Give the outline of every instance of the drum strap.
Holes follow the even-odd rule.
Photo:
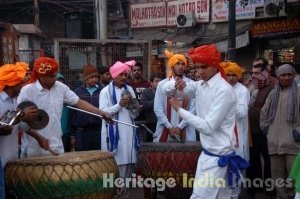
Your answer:
[[[219,157],[218,164],[219,167],[223,167],[228,166],[228,170],[227,175],[228,185],[231,187],[233,187],[238,184],[240,178],[241,180],[242,176],[242,175],[240,171],[244,170],[250,166],[249,162],[240,156],[235,154],[235,152],[232,153],[227,155],[220,155],[214,154],[210,152],[205,149],[203,149],[204,154],[214,157]]]

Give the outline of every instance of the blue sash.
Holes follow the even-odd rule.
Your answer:
[[[242,170],[244,170],[250,165],[249,162],[240,156],[239,155],[235,155],[235,152],[232,153],[227,155],[217,155],[210,152],[205,149],[203,151],[206,155],[215,157],[219,157],[218,164],[218,166],[223,167],[228,166],[228,177],[227,175],[228,185],[231,187],[233,187],[237,185],[242,176],[240,172]]]
[[[111,123],[113,122],[109,123],[109,139],[110,145],[109,150],[113,152],[114,151],[118,148],[119,134],[119,132],[118,123]],[[136,150],[138,150],[140,146],[140,142],[139,129],[137,128],[132,127],[134,132],[134,146]],[[115,87],[114,82],[112,82],[112,97],[111,95],[112,103],[113,105],[117,104],[117,101]],[[119,120],[119,115],[117,112],[115,115],[115,119],[118,120]],[[127,86],[125,83],[124,88],[126,90],[127,90]],[[131,118],[133,124],[134,124],[134,120]],[[114,125],[116,126],[114,132]]]

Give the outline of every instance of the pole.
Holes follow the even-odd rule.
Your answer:
[[[34,25],[38,27],[39,27],[39,7],[38,0],[34,0]]]
[[[228,51],[227,60],[235,61],[236,59],[236,0],[228,0],[229,4],[228,21],[228,34],[229,32],[228,39]]]
[[[107,39],[107,0],[94,0],[94,6],[95,4],[94,10],[95,8],[96,34],[96,38],[99,39]],[[106,55],[101,55],[101,61],[103,66],[106,66]]]
[[[103,118],[102,116],[95,113],[94,113],[87,111],[86,111],[82,109],[76,108],[71,106],[67,106],[67,108],[75,110],[86,113],[91,115],[96,116],[102,119]],[[133,127],[138,128],[138,126],[128,123],[113,119],[111,120],[114,122],[115,122],[119,123]]]

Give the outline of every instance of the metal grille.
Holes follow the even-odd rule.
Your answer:
[[[151,42],[144,40],[118,40],[110,39],[106,40],[84,39],[55,39],[54,46],[54,52],[55,58],[59,61],[60,69],[60,73],[64,76],[66,81],[65,83],[73,89],[77,86],[76,84],[80,78],[81,74],[83,70],[83,66],[88,63],[92,64],[98,67],[103,66],[109,67],[117,61],[123,61],[135,60],[143,64],[144,68],[143,74],[149,78],[150,74],[150,67]]]

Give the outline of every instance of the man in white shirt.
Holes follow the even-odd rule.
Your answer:
[[[156,90],[154,102],[154,111],[157,117],[157,125],[155,133],[153,136],[153,142],[157,142],[176,141],[174,137],[175,134],[179,134],[181,138],[181,141],[196,141],[195,128],[187,123],[186,121],[179,117],[178,113],[172,108],[168,100],[170,99],[164,93],[163,89],[164,85],[170,82],[175,82],[176,79],[181,79],[187,82],[192,80],[184,76],[184,72],[187,65],[187,61],[184,55],[178,54],[173,55],[172,53],[166,50],[166,55],[168,59],[168,65],[171,69],[171,75],[165,79],[159,82]],[[183,96],[177,96],[181,102],[181,106],[187,110],[194,113],[195,111],[195,103],[194,99],[187,96],[181,95]]]
[[[248,110],[250,99],[250,94],[248,89],[238,81],[242,79],[242,73],[245,71],[238,64],[234,62],[226,61],[226,62],[219,63],[224,70],[226,77],[227,82],[233,87],[236,97],[237,102],[235,120],[236,118],[236,127],[235,131],[236,135],[236,154],[242,156],[245,160],[249,161],[249,143],[248,136],[249,138],[248,115]],[[232,198],[237,199],[241,189],[237,185],[232,191]]]
[[[195,82],[185,82],[179,78],[176,82],[175,88],[181,90],[186,94],[190,96],[196,96],[196,115],[182,109],[177,99],[174,96],[170,101],[172,106],[182,118],[195,127],[200,133],[200,140],[203,147],[203,151],[199,158],[194,182],[193,193],[190,199],[229,199],[231,196],[231,187],[240,176],[238,171],[248,166],[248,163],[239,156],[235,156],[235,137],[234,135],[236,100],[234,91],[231,85],[227,83],[224,78],[224,72],[220,66],[221,56],[215,45],[205,45],[191,50],[189,53],[201,78],[201,81]],[[166,87],[166,91],[174,89],[174,84]]]
[[[45,110],[49,116],[49,123],[45,128],[37,131],[49,140],[49,146],[55,153],[63,153],[64,149],[61,137],[62,136],[61,123],[61,117],[64,103],[75,106],[78,108],[104,116],[106,118],[110,118],[109,114],[106,113],[96,107],[81,99],[66,85],[56,80],[58,71],[58,63],[54,59],[46,57],[40,57],[35,60],[31,78],[28,84],[22,88],[18,98],[18,103],[25,101],[32,101],[41,109]],[[49,151],[40,148],[37,142],[30,137],[25,135],[22,140],[22,156],[40,156],[49,154]]]

